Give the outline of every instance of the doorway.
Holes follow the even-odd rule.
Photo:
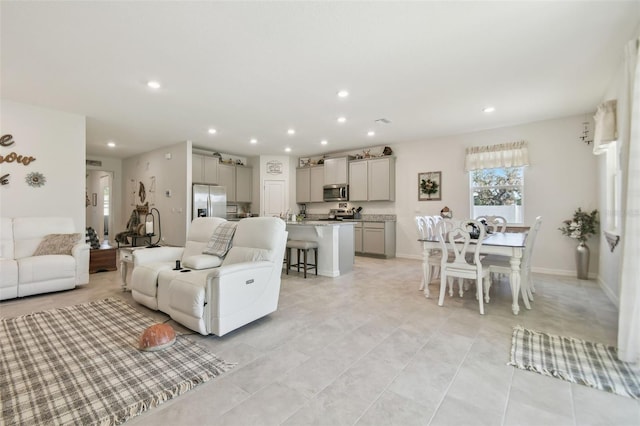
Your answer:
[[[286,199],[285,184],[285,180],[264,180],[264,201],[261,216],[280,216],[285,213]]]
[[[87,181],[86,185],[88,202],[86,214],[86,226],[94,229],[103,247],[111,247],[110,238],[115,235],[113,228],[113,172],[101,170],[87,170]]]

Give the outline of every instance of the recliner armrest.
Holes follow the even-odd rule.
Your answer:
[[[155,247],[153,248],[143,248],[134,250],[132,254],[134,266],[136,265],[157,262],[169,262],[181,259],[184,249],[183,247]]]

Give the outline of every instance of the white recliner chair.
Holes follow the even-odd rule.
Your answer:
[[[195,218],[190,227],[185,247],[162,247],[139,249],[133,252],[134,268],[132,272],[131,287],[134,300],[152,309],[167,313],[175,321],[203,335],[214,334],[220,336],[275,311],[278,303],[281,271],[287,235],[285,223],[281,219],[273,217],[245,218],[238,222],[228,253],[223,258],[203,253],[217,227],[228,222],[220,218]],[[189,272],[174,269],[176,260],[181,260],[181,266]]]

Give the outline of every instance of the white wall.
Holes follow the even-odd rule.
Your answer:
[[[85,162],[86,142],[85,117],[28,105],[6,100],[0,100],[0,131],[2,135],[11,134],[15,143],[7,147],[0,147],[0,155],[5,157],[14,151],[17,155],[36,157],[28,166],[15,162],[1,162],[0,167],[0,177],[9,173],[8,184],[0,186],[0,216],[5,217],[30,216],[64,216],[73,218],[77,233],[85,231]],[[25,177],[32,172],[39,172],[46,178],[46,185],[35,188],[26,184]]]
[[[122,167],[123,178],[122,185],[123,190],[121,214],[125,224],[114,230],[115,233],[123,231],[130,216],[136,205],[141,204],[138,194],[139,182],[143,182],[146,190],[146,199],[151,207],[157,208],[160,214],[162,242],[167,245],[175,245],[182,246],[186,239],[187,228],[191,221],[190,209],[191,191],[191,168],[192,148],[190,140],[122,160]],[[155,188],[152,187],[152,177],[155,177]],[[166,196],[166,191],[170,191],[170,196]]]
[[[576,241],[562,235],[558,229],[564,219],[570,218],[577,207],[590,210],[597,208],[597,187],[596,159],[591,153],[591,147],[581,142],[582,123],[591,116],[577,116],[436,139],[418,143],[393,145],[392,149],[397,158],[396,171],[397,256],[402,257],[421,258],[420,247],[416,240],[416,232],[414,218],[416,214],[438,214],[445,205],[453,211],[454,218],[465,218],[470,216],[470,204],[468,186],[468,175],[464,170],[465,147],[511,142],[522,140],[528,141],[531,165],[525,169],[525,223],[530,225],[539,214],[543,217],[543,223],[536,244],[533,265],[534,271],[570,275],[575,275],[575,251]],[[442,171],[442,201],[418,201],[417,177],[418,172]],[[591,241],[591,274],[597,273],[598,263],[598,241]],[[374,210],[388,210],[375,205]]]

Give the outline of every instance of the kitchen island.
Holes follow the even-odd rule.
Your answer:
[[[319,275],[330,277],[336,277],[349,272],[353,270],[354,258],[354,222],[338,221],[304,221],[300,222],[287,222],[288,239],[297,240],[314,241],[318,243],[318,257],[317,261],[318,267],[317,271]],[[292,250],[291,264],[297,262],[297,255],[296,250]]]

